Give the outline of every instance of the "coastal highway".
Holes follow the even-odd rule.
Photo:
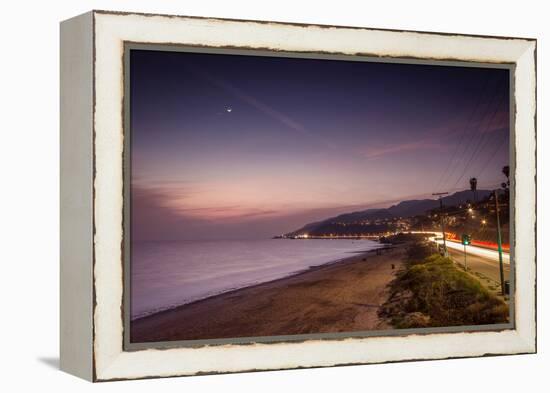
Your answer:
[[[500,286],[500,277],[498,256],[496,262],[494,259],[490,259],[486,257],[470,254],[467,251],[466,265],[468,269],[484,278],[491,280],[493,285],[496,284]],[[462,266],[464,265],[464,252],[448,247],[449,256],[458,264]],[[503,263],[504,277],[505,280],[509,280],[510,272],[510,263]]]
[[[466,246],[466,252],[468,256],[470,255],[486,259],[492,261],[499,262],[499,258],[498,251],[486,248],[470,245]],[[448,250],[454,250],[459,251],[462,255],[464,251],[464,246],[458,242],[447,240],[446,243]],[[503,264],[508,265],[510,264],[510,258],[509,253],[503,252],[502,254],[503,260]],[[443,244],[443,240],[432,240],[439,244]]]
[[[492,285],[496,285],[500,286],[500,276],[498,251],[480,247],[469,245],[466,248],[466,267],[479,277],[481,282],[487,286]],[[445,242],[450,256],[457,264],[464,266],[464,247],[461,243],[450,241]],[[510,253],[502,252],[503,262],[504,280],[509,280],[510,272]],[[431,240],[439,244],[444,242],[433,238]],[[488,282],[487,280],[493,281]]]
[[[479,257],[489,261],[495,261],[498,266],[499,258],[498,251],[491,249],[472,245],[468,245],[466,248],[466,252],[468,256],[472,255],[473,256]],[[455,250],[459,252],[462,256],[464,251],[464,246],[459,242],[450,240],[446,240],[447,250]],[[436,236],[429,238],[429,240],[438,244],[443,244],[441,232],[426,232],[414,231],[413,233],[420,233],[433,234]],[[503,252],[502,255],[504,265],[510,265],[510,256],[508,252]]]
[[[498,251],[486,248],[470,245],[466,246],[466,265],[468,269],[481,279],[482,284],[489,286],[500,285],[500,281],[499,258]],[[447,240],[446,243],[449,256],[458,264],[464,266],[464,246],[458,242]],[[506,252],[502,252],[503,262],[504,279],[509,281],[510,271],[510,255]],[[443,244],[442,238],[442,234],[433,232],[438,238],[430,238],[430,240],[438,244]]]

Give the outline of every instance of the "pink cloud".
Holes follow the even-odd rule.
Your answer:
[[[382,157],[387,155],[391,155],[407,151],[428,150],[446,150],[447,146],[440,143],[434,142],[419,141],[415,142],[411,142],[393,145],[380,147],[369,147],[361,154],[365,157],[369,159],[374,159]]]
[[[510,115],[508,111],[502,111],[495,114],[493,118],[483,127],[481,122],[477,126],[482,126],[479,129],[480,133],[489,133],[501,130],[505,128],[509,128],[510,122]]]
[[[167,182],[162,185],[162,182],[157,182],[157,186],[144,186],[136,184],[132,184],[132,200],[140,209],[154,207],[168,211],[177,218],[181,218],[197,220],[212,221],[222,220],[226,221],[243,220],[251,220],[267,216],[276,215],[281,212],[273,209],[266,209],[252,206],[248,207],[236,204],[230,205],[224,205],[208,199],[203,190],[192,189],[186,185],[177,184],[176,182]]]

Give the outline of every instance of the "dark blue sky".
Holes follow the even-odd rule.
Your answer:
[[[291,230],[307,221],[346,211],[372,206],[384,206],[392,201],[430,195],[433,191],[467,189],[469,177],[477,176],[480,186],[493,186],[502,180],[501,167],[508,164],[509,128],[508,70],[497,69],[298,59],[287,58],[131,50],[131,114],[133,213],[138,239],[263,237]],[[137,223],[154,220],[154,229],[140,230]]]

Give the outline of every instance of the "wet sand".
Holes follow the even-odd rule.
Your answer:
[[[377,317],[378,308],[386,301],[388,295],[387,286],[401,266],[404,246],[384,250],[380,256],[373,252],[357,254],[338,262],[311,268],[301,273],[288,277],[229,292],[158,313],[131,322],[131,342],[146,342],[287,335],[390,329],[386,322]]]

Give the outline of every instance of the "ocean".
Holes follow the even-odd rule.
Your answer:
[[[366,240],[334,240],[316,239],[300,240],[278,239],[267,240],[148,242],[133,243],[132,247],[131,262],[131,318],[136,319],[147,315],[235,289],[241,288],[291,275],[309,268],[346,258],[356,253],[370,250],[382,246],[377,242]]]

